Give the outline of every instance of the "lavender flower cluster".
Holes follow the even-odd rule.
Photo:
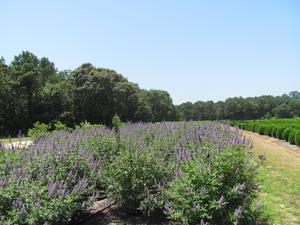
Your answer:
[[[79,212],[83,210],[96,200],[101,190],[101,185],[99,180],[101,168],[101,162],[92,151],[86,148],[84,143],[93,137],[106,137],[112,135],[112,130],[103,128],[93,129],[81,129],[75,130],[71,133],[67,132],[58,132],[48,137],[43,138],[27,149],[2,149],[0,153],[0,224],[43,224],[47,222],[55,224],[65,224]]]
[[[170,177],[166,177],[160,181],[155,180],[154,184],[159,192],[163,192],[173,181],[184,175],[182,165],[195,161],[211,166],[215,157],[221,154],[223,150],[237,146],[245,148],[251,147],[251,141],[243,137],[238,130],[230,128],[228,124],[209,122],[205,123],[193,122],[164,122],[162,123],[128,123],[120,128],[120,140],[116,138],[113,129],[102,127],[94,127],[86,129],[77,129],[72,132],[56,132],[49,136],[41,138],[27,149],[4,149],[0,148],[0,224],[65,224],[75,217],[97,199],[100,192],[106,188],[102,182],[106,163],[102,153],[103,149],[96,145],[90,145],[91,140],[96,139],[100,140],[109,139],[114,141],[113,148],[118,148],[120,155],[122,151],[151,152],[163,163],[171,165]],[[243,192],[245,184],[236,184],[233,189],[237,193]],[[222,207],[226,206],[226,196],[219,197],[218,204]],[[171,204],[166,200],[165,211],[170,213],[172,209]],[[241,214],[242,207],[237,209],[235,213],[238,218]],[[154,194],[148,191],[154,202],[158,202]],[[192,206],[200,210],[200,204]],[[200,224],[206,224],[202,218]],[[122,145],[115,143],[121,141]],[[203,193],[207,191],[203,189]]]

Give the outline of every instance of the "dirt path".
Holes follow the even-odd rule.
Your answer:
[[[266,161],[262,164],[260,173],[259,174],[259,179],[261,186],[260,197],[266,212],[266,217],[271,218],[272,224],[289,225],[293,225],[300,224],[300,148],[283,141],[273,138],[246,131],[243,131],[245,136],[251,138],[253,141],[255,154],[266,154]]]
[[[257,153],[261,154],[265,153],[269,158],[268,162],[271,162],[274,157],[278,160],[276,164],[279,166],[288,167],[300,168],[300,148],[294,145],[290,145],[289,143],[275,138],[246,131],[243,131],[244,135],[252,139],[255,149]]]

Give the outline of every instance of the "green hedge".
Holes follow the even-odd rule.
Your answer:
[[[295,142],[296,130],[292,130],[294,131],[290,132],[289,136],[288,141],[290,144],[295,144]]]
[[[285,129],[282,134],[282,139],[286,141],[288,141],[289,135],[293,130],[292,128],[285,128]]]
[[[272,135],[272,131],[274,127],[275,126],[267,126],[265,129],[265,135],[267,135],[271,137]]]
[[[295,135],[295,144],[298,146],[300,146],[300,131],[297,131]]]
[[[276,138],[276,134],[278,127],[276,125],[274,128],[273,126],[272,133],[272,137]]]
[[[234,124],[242,129],[249,131],[255,132],[261,135],[265,135],[283,140],[287,141],[292,144],[296,144],[300,145],[299,142],[298,132],[300,131],[300,118],[292,118],[290,119],[272,119],[254,120],[234,121]]]
[[[281,139],[282,139],[282,134],[285,128],[286,127],[278,127],[276,131],[276,138]]]

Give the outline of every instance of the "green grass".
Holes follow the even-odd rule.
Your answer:
[[[260,175],[259,179],[262,186],[260,196],[264,209],[265,217],[269,219],[272,223],[277,224],[300,224],[300,191],[299,186],[300,180],[299,173],[300,175],[300,170],[292,170],[282,169],[278,170],[267,166],[263,166]]]
[[[12,139],[6,138],[0,138],[0,142],[4,143],[2,144],[6,144],[10,143],[10,139],[12,143],[13,142],[19,142],[20,140],[23,141],[29,141],[32,139],[29,137],[22,137],[21,139],[19,138],[10,138]]]
[[[267,160],[263,163],[258,177],[260,182],[261,188],[259,198],[263,206],[263,218],[267,218],[271,224],[292,225],[300,224],[300,148],[292,150],[285,147],[278,143],[271,143],[266,141],[266,137],[250,135],[254,142],[254,150],[257,154],[261,154],[265,153],[267,156]]]

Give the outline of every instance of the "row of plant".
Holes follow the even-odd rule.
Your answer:
[[[35,144],[28,149],[0,149],[0,224],[44,224],[61,225],[66,224],[75,219],[96,200],[101,192],[105,192],[110,199],[120,206],[147,216],[164,216],[187,225],[202,224],[247,224],[255,221],[256,210],[255,203],[257,188],[256,177],[257,169],[251,149],[251,142],[243,137],[236,128],[234,132],[227,124],[188,122],[148,124],[137,123],[120,126],[120,121],[116,118],[114,122],[114,128],[83,126],[70,132],[63,131],[40,137]]]
[[[300,118],[296,118],[292,119],[278,119],[260,120],[256,120],[236,121],[232,122],[232,125],[236,125],[240,128],[249,131],[255,132],[261,134],[287,141],[291,144],[295,144],[299,146],[300,146]]]

